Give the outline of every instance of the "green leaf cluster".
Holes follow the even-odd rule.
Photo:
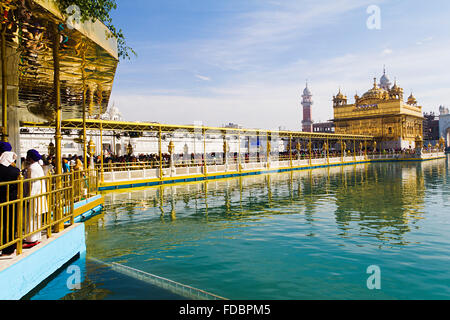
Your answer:
[[[107,27],[113,36],[117,39],[118,47],[118,54],[120,59],[130,59],[132,54],[136,56],[136,52],[131,47],[127,46],[125,37],[123,33],[122,29],[118,29],[114,26],[111,15],[110,16],[111,11],[117,9],[117,5],[116,0],[56,0],[56,1],[60,8],[61,12],[66,12],[66,9],[73,5],[80,7],[81,19],[82,22],[90,20],[92,21],[99,20]]]

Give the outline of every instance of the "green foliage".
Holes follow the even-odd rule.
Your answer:
[[[136,55],[135,51],[131,47],[127,46],[125,38],[122,29],[117,29],[113,24],[110,14],[112,10],[117,8],[116,0],[56,0],[62,12],[66,12],[66,9],[73,5],[80,7],[81,21],[83,22],[88,20],[95,21],[96,19],[104,23],[111,33],[117,40],[118,44],[118,52],[119,58],[126,59],[130,59],[130,54]]]

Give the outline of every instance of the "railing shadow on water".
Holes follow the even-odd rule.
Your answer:
[[[94,258],[89,258],[91,261],[108,267],[115,271],[138,280],[145,282],[191,300],[229,300],[225,298],[208,292],[203,290],[199,289],[168,279],[137,269],[117,263],[107,263]]]

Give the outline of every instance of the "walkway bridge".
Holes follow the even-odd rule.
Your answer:
[[[95,166],[100,179],[99,186],[100,190],[105,190],[151,186],[176,183],[189,182],[286,171],[378,161],[412,161],[434,159],[444,157],[442,146],[434,149],[430,147],[413,149],[403,153],[381,152],[376,147],[381,144],[375,140],[373,136],[347,135],[254,129],[171,125],[152,123],[118,122],[114,121],[74,119],[63,121],[61,129],[71,131],[86,130],[88,136],[99,138],[99,145],[103,146],[103,136],[119,134],[130,137],[126,155],[118,158],[105,156],[105,147],[97,148],[97,153],[92,153],[97,160]],[[155,147],[143,155],[135,154],[132,145],[139,139],[146,139],[152,142]],[[23,127],[43,128],[52,127],[52,123],[24,123]]]

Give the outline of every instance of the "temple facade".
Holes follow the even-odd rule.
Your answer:
[[[348,134],[371,135],[375,136],[380,149],[404,149],[415,148],[416,137],[420,137],[423,141],[423,124],[424,118],[422,114],[422,107],[418,105],[416,98],[411,94],[405,103],[403,89],[397,85],[397,81],[392,86],[385,71],[378,85],[375,77],[372,89],[363,94],[360,98],[357,93],[354,98],[354,103],[349,103],[347,98],[340,90],[336,96],[333,96],[334,121],[336,128],[336,134]]]

